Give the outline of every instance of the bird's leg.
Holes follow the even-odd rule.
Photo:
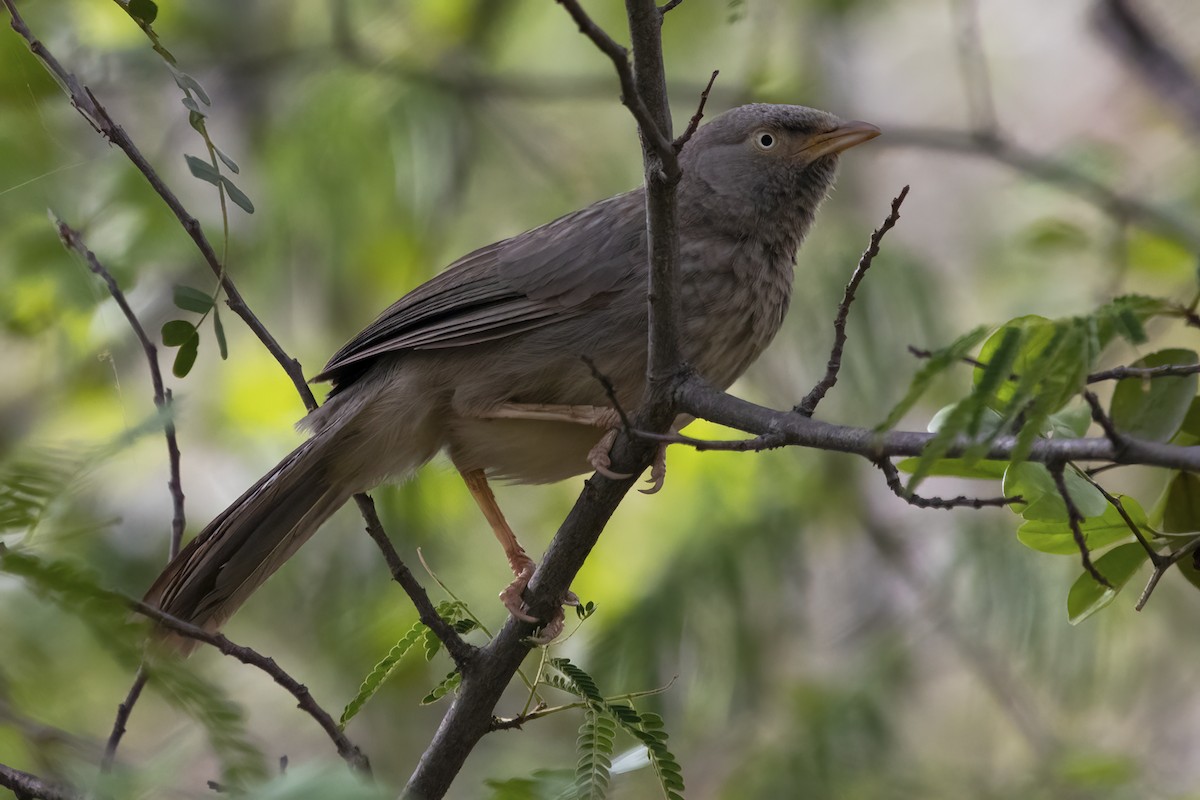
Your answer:
[[[541,621],[526,612],[522,595],[534,572],[536,565],[521,546],[498,505],[482,469],[459,471],[472,496],[487,520],[504,551],[515,578],[499,595],[502,602],[513,616],[524,621],[535,623]],[[543,628],[542,635],[536,638],[539,643],[549,642],[561,633],[565,619],[560,606],[554,615]],[[577,606],[580,600],[570,591],[564,603]]]

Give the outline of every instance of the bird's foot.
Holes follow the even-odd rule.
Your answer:
[[[611,450],[620,428],[613,428],[605,433],[599,442],[588,452],[588,460],[595,471],[611,479],[622,480],[630,478],[632,474],[616,472],[610,469],[611,463]],[[639,490],[643,494],[654,494],[661,490],[664,484],[666,475],[666,443],[658,445],[651,467],[650,477],[646,481],[652,485],[648,488]]]
[[[627,473],[619,473],[610,469],[611,463],[611,449],[619,431],[616,427],[607,431],[596,445],[589,451],[587,459],[595,471],[613,480],[624,480],[633,476]]]
[[[521,552],[521,557],[511,563],[516,578],[498,595],[502,602],[512,616],[520,620],[531,623],[540,623],[540,619],[529,614],[527,605],[522,598],[536,567],[536,563]],[[549,644],[561,634],[565,625],[565,615],[562,606],[580,606],[580,600],[574,592],[568,591],[561,605],[557,607],[549,619],[531,639],[537,645]]]

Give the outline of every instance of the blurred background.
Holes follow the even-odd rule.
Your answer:
[[[1197,798],[1200,779],[1195,589],[1170,575],[1140,615],[1132,588],[1104,613],[1072,628],[1064,604],[1079,562],[1024,549],[1010,511],[918,511],[890,495],[877,469],[851,457],[790,449],[754,455],[671,450],[665,490],[624,502],[574,586],[599,611],[555,651],[586,668],[608,695],[672,686],[638,706],[663,713],[692,798]],[[940,347],[968,328],[1025,314],[1072,316],[1126,291],[1191,299],[1200,240],[1200,88],[1200,6],[1191,0],[688,1],[668,15],[663,36],[677,130],[685,124],[712,69],[721,70],[708,113],[751,101],[802,103],[878,124],[886,135],[846,155],[839,184],[800,255],[792,310],[783,333],[734,391],[775,408],[795,405],[824,371],[840,290],[893,196],[907,183],[913,190],[854,306],[842,379],[818,412],[826,420],[872,427],[886,416],[919,366],[905,346]],[[388,303],[465,253],[640,183],[640,149],[609,64],[550,0],[163,2],[155,31],[211,98],[211,138],[242,167],[235,181],[257,206],[252,216],[231,207],[227,267],[253,310],[309,374]],[[215,282],[190,241],[139,173],[80,118],[22,40],[0,31],[0,467],[37,508],[36,529],[5,520],[0,540],[90,568],[102,585],[140,596],[165,561],[171,516],[166,460],[142,353],[103,286],[56,239],[47,208],[75,226],[122,285],[148,330],[182,314],[170,303],[175,283],[211,291]],[[274,657],[335,713],[416,618],[351,509],[344,509],[226,626],[229,637]],[[15,578],[0,575],[0,762],[48,776],[90,776],[133,674],[85,624]],[[193,373],[173,379],[190,536],[301,440],[292,427],[304,410],[285,374],[238,320],[225,313],[230,359],[222,361],[207,326]],[[170,72],[123,10],[107,0],[20,2],[31,29],[104,103],[218,244],[222,220],[214,188],[189,176],[182,154],[204,155]],[[492,628],[504,620],[496,594],[510,579],[501,552],[456,474],[440,459],[407,484],[374,493],[394,542],[422,579],[416,552]],[[199,726],[149,689],[135,709],[118,757],[131,797],[205,797],[218,768]],[[451,666],[412,654],[348,729],[390,792],[403,784],[446,708],[418,703]],[[263,674],[203,650],[188,663],[243,706],[250,738],[271,761],[286,754],[293,769],[345,771],[328,740]],[[566,712],[483,740],[450,793],[453,798],[538,797],[534,771],[573,769],[577,716]],[[540,554],[579,491],[582,479],[547,487],[499,488],[499,501],[531,554]],[[966,369],[941,384],[901,427],[920,428],[971,379]],[[615,775],[611,797],[650,798],[660,792],[649,768]],[[1163,476],[1124,469],[1112,484],[1152,502]],[[625,39],[623,5],[606,0],[585,6],[617,39]],[[926,491],[998,495],[999,486],[933,481]],[[1188,346],[1190,337],[1164,325],[1154,341]],[[497,713],[517,714],[526,695],[514,689]],[[734,435],[696,424],[696,436]]]

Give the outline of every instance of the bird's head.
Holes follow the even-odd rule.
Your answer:
[[[681,189],[685,210],[690,206],[706,218],[715,215],[739,229],[783,226],[789,234],[802,237],[833,182],[840,152],[880,135],[878,127],[862,121],[843,121],[831,114],[804,106],[753,104],[731,109],[700,128],[680,154],[685,177]]]

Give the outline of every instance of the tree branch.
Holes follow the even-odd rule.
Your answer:
[[[1031,177],[1057,186],[1079,197],[1118,221],[1135,222],[1146,228],[1177,240],[1194,250],[1200,249],[1200,229],[1189,220],[1174,213],[1118,191],[1064,162],[1036,154],[998,134],[980,133],[939,128],[884,124],[887,135],[879,140],[882,146],[912,147],[986,157]]]
[[[18,800],[32,800],[36,798],[43,800],[82,800],[86,796],[69,787],[47,781],[35,775],[0,764],[0,785],[12,791]]]
[[[756,435],[778,437],[780,444],[855,454],[874,460],[880,457],[919,456],[936,434],[910,431],[878,431],[868,428],[832,424],[790,412],[773,410],[733,396],[712,387],[695,375],[683,382],[677,394],[680,412]],[[1124,451],[1118,455],[1111,441],[1101,437],[1074,439],[1039,439],[1032,444],[1027,459],[1045,465],[1055,461],[1098,461],[1148,465],[1200,471],[1200,446],[1187,447],[1147,441],[1124,436]],[[1017,450],[1017,439],[1011,436],[997,437],[982,458],[1008,460]],[[973,443],[960,436],[951,443],[944,457],[960,457]]]
[[[846,327],[850,307],[854,300],[857,289],[880,250],[880,244],[884,236],[898,221],[900,208],[910,189],[907,184],[892,201],[890,212],[880,227],[873,232],[868,247],[861,257],[846,287],[834,321],[834,341],[825,375],[793,410],[797,413],[810,418],[820,401],[837,382],[844,346],[847,340]]]
[[[1200,133],[1200,79],[1191,70],[1184,59],[1170,47],[1129,0],[1099,0],[1093,10],[1093,18],[1102,37],[1132,68],[1134,72],[1174,110],[1182,114],[1194,133]]]

